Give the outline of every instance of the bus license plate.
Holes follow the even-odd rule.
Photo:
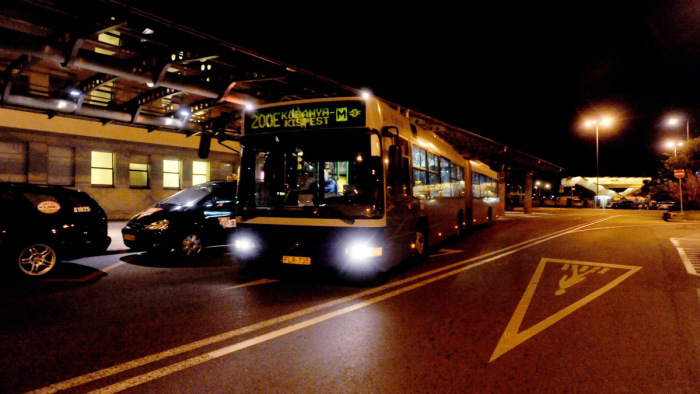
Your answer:
[[[310,265],[311,261],[310,257],[292,256],[283,256],[281,261],[285,264],[304,265]]]

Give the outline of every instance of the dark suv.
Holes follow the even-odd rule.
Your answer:
[[[130,219],[122,230],[124,244],[134,250],[157,251],[165,252],[174,250],[185,257],[194,257],[199,255],[206,246],[229,243],[229,239],[235,229],[235,213],[236,181],[212,181],[185,189],[141,212]]]
[[[16,272],[28,277],[40,277],[50,272],[60,260],[69,257],[78,257],[105,251],[111,242],[108,232],[108,223],[106,214],[99,204],[85,192],[58,186],[49,186],[0,182],[0,258],[3,268],[11,268]]]

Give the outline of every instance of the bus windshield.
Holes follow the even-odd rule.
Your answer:
[[[309,218],[337,218],[349,221],[356,219],[374,219],[383,217],[382,158],[372,154],[370,133],[367,129],[355,130],[325,130],[321,132],[293,132],[248,136],[244,138],[239,186],[239,207],[244,218],[256,216],[275,216]]]

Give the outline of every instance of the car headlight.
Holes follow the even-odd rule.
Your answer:
[[[167,229],[169,225],[169,221],[166,219],[162,220],[160,220],[152,223],[145,227],[146,230],[163,230]]]

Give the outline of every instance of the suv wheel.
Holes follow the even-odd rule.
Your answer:
[[[43,243],[33,243],[22,249],[17,255],[17,266],[22,274],[29,276],[36,277],[44,275],[51,271],[55,266],[58,260],[56,251],[50,245]]]

